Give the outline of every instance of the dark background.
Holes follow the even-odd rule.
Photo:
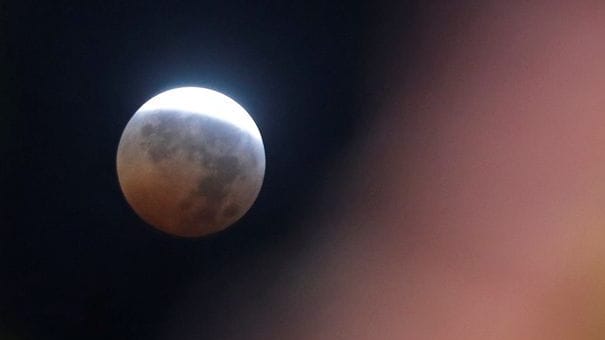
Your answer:
[[[289,259],[305,248],[305,240],[317,230],[296,221],[315,213],[312,205],[324,185],[333,180],[329,170],[363,126],[366,115],[361,108],[367,88],[368,48],[376,11],[370,3],[307,1],[282,2],[260,1],[205,2],[201,1],[129,2],[107,1],[36,1],[2,2],[0,9],[1,99],[1,182],[2,204],[0,226],[0,339],[160,339],[164,323],[180,313],[175,304],[194,283],[200,308],[192,310],[199,325],[196,330],[198,338],[224,338],[226,330],[239,327],[238,318],[254,312],[274,288],[276,271],[288,266]],[[224,93],[243,105],[256,121],[264,138],[267,160],[265,180],[258,200],[246,216],[227,231],[202,239],[178,239],[151,229],[134,214],[120,192],[115,169],[115,155],[120,135],[130,117],[144,101],[164,90],[181,86],[204,86]],[[379,53],[389,53],[388,45]]]

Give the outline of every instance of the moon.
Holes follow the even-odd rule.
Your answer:
[[[120,139],[117,152],[117,172],[120,186],[128,203],[145,222],[166,233],[184,237],[198,237],[221,231],[239,220],[252,206],[258,195],[264,178],[265,168],[265,150],[260,132],[255,122],[242,106],[227,96],[214,90],[196,87],[184,87],[166,91],[150,99],[139,108],[127,124]]]

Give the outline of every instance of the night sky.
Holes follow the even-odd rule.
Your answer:
[[[47,2],[0,1],[0,340],[76,339],[393,340],[601,340],[605,330],[605,4],[601,1],[504,1],[296,2],[111,1]],[[185,86],[205,87],[224,93],[242,105],[258,123],[266,151],[266,173],[261,193],[249,212],[228,230],[203,238],[187,239],[166,235],[144,223],[129,206],[120,191],[115,162],[119,138],[130,117],[146,100],[168,89]]]
[[[66,2],[21,1],[2,3],[2,185],[1,272],[0,319],[3,330],[17,339],[81,339],[152,338],[174,311],[173,304],[195,278],[201,306],[193,312],[204,325],[202,335],[214,339],[236,313],[229,309],[252,308],[271,289],[278,269],[300,250],[312,228],[302,229],[293,222],[312,212],[308,207],[322,184],[332,179],[323,174],[352,137],[360,114],[357,95],[364,60],[363,39],[366,20],[362,5],[351,2],[293,2],[251,1],[217,2],[189,1],[140,3],[116,1]],[[115,167],[116,150],[123,127],[141,104],[161,91],[180,86],[201,86],[221,91],[239,102],[253,116],[263,135],[267,160],[266,178],[256,204],[242,220],[225,232],[205,238],[188,240],[168,236],[152,229],[134,214],[120,192]]]

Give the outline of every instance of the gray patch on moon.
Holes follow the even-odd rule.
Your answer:
[[[214,118],[186,113],[164,112],[158,111],[150,114],[154,117],[146,117],[145,123],[140,127],[140,146],[154,164],[169,162],[176,157],[184,157],[188,160],[197,164],[204,174],[198,181],[197,187],[192,187],[191,192],[178,205],[182,212],[179,224],[182,230],[194,230],[200,228],[199,222],[203,220],[207,227],[216,228],[223,226],[225,220],[230,220],[244,212],[240,204],[231,200],[235,179],[245,180],[251,169],[256,169],[258,162],[255,142],[249,134],[243,132],[237,127]]]
[[[178,130],[174,130],[174,126],[167,124],[160,119],[159,124],[155,125],[149,123],[144,125],[141,129],[141,135],[143,139],[141,146],[146,149],[152,161],[157,162],[161,161],[173,155],[177,147],[176,144],[179,141],[175,138],[178,134]]]
[[[236,204],[235,203],[231,203],[224,209],[222,213],[224,217],[229,218],[236,216],[239,212],[241,208]]]

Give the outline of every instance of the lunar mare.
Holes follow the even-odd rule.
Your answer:
[[[196,95],[194,107],[185,107],[182,103],[171,108],[165,105],[154,106],[147,103],[138,110],[128,123],[120,140],[117,156],[117,168],[120,185],[128,203],[144,221],[165,232],[179,236],[192,237],[201,236],[222,230],[241,218],[253,204],[261,188],[265,169],[265,155],[262,140],[254,122],[238,104],[220,93],[204,89],[187,88],[188,95]],[[209,104],[218,100],[229,101],[241,108],[241,112],[229,111],[228,106],[205,105],[204,99],[210,95]],[[234,122],[234,112],[240,116],[242,112],[248,117],[240,117]],[[221,111],[230,113],[232,117],[220,117]],[[252,122],[254,129],[249,125],[241,125],[242,121]],[[175,96],[172,100],[179,99],[183,100],[183,96]],[[210,115],[203,110],[214,110]],[[169,91],[153,98],[166,95]]]

